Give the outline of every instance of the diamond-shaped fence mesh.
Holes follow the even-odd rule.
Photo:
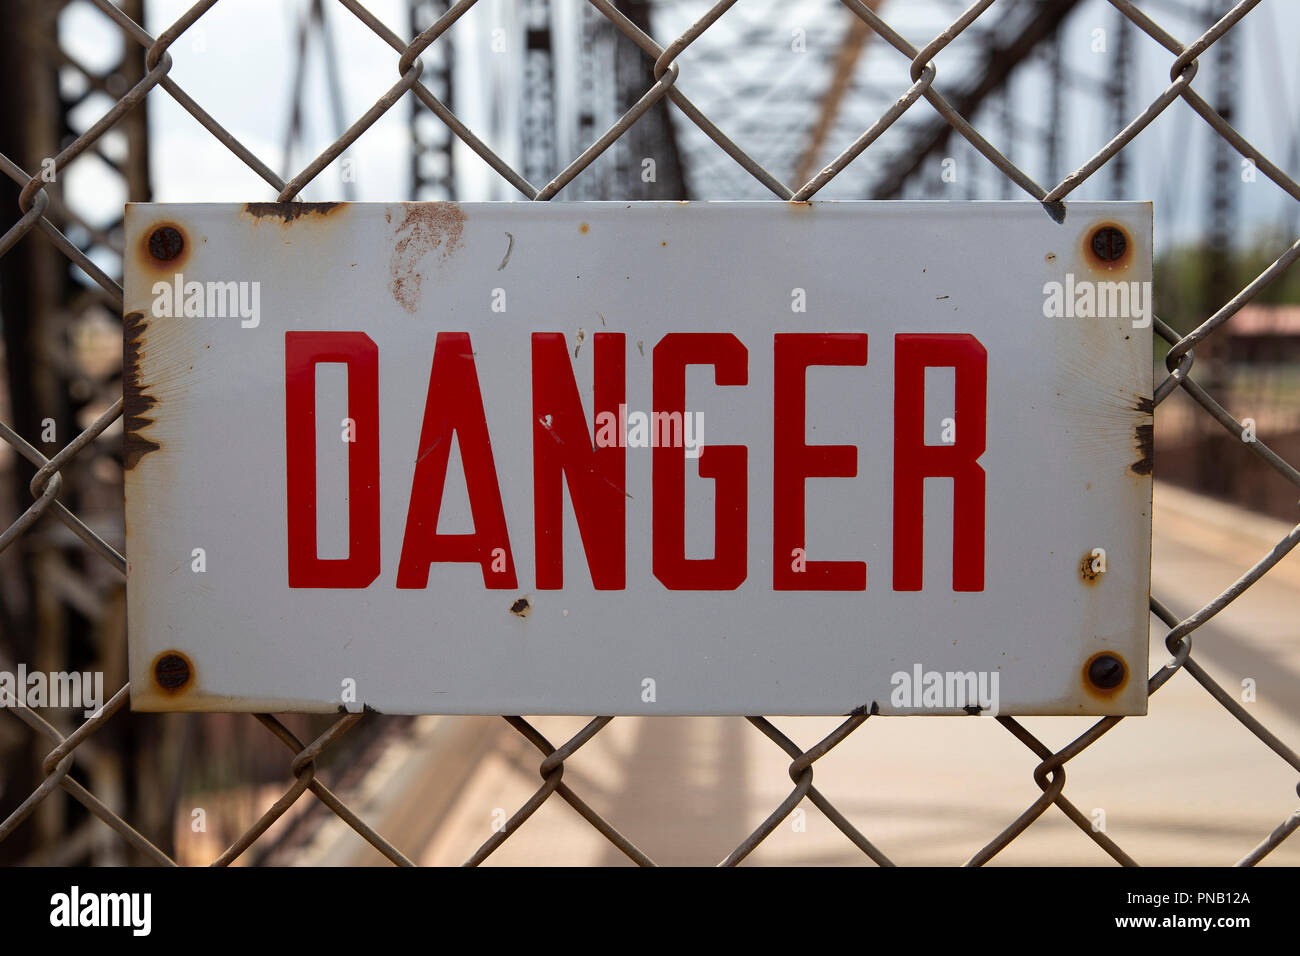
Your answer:
[[[110,135],[158,89],[178,103],[211,135],[210,148],[228,150],[276,190],[281,201],[292,201],[386,113],[415,99],[527,201],[553,199],[661,101],[666,101],[778,200],[810,200],[909,111],[931,111],[963,137],[1014,185],[1051,211],[1112,161],[1162,113],[1182,101],[1257,170],[1300,203],[1300,185],[1243,137],[1193,86],[1199,59],[1256,7],[1259,0],[1240,1],[1200,36],[1179,39],[1128,0],[1110,0],[1119,13],[1168,52],[1169,85],[1088,160],[1055,185],[1040,185],[987,140],[946,98],[933,58],[984,16],[995,0],[978,0],[920,49],[910,43],[864,2],[842,0],[848,10],[910,65],[911,87],[839,154],[806,182],[785,183],[738,146],[678,89],[678,57],[737,2],[721,1],[678,37],[650,37],[607,0],[590,0],[592,6],[644,52],[649,69],[643,95],[547,183],[531,183],[484,142],[421,81],[421,57],[476,1],[460,0],[413,38],[378,19],[358,0],[338,2],[396,53],[394,84],[333,142],[294,176],[285,181],[172,80],[172,48],[218,1],[202,0],[154,38],[111,0],[91,0],[144,59],[138,82],[109,94],[112,106],[52,157],[52,169],[26,169],[0,154],[0,167],[20,188],[21,217],[0,239],[0,258],[28,243],[49,242],[88,279],[93,292],[121,316],[122,287],[54,221],[68,221],[43,187],[85,153],[102,152]],[[33,813],[57,791],[68,793],[146,859],[165,865],[175,862],[157,846],[161,835],[140,832],[79,780],[97,747],[114,746],[114,726],[146,718],[129,710],[131,687],[124,683],[98,712],[66,734],[35,710],[11,701],[6,716],[48,748],[33,788],[0,825],[0,842],[33,823]],[[121,398],[50,458],[40,451],[35,440],[0,420],[0,439],[35,468],[27,510],[3,518],[0,551],[19,548],[41,518],[58,520],[79,540],[84,563],[101,562],[108,574],[125,575],[124,556],[61,500],[64,473],[123,415]],[[318,774],[322,755],[357,723],[397,719],[346,713],[307,743],[271,714],[255,718],[288,749],[288,779],[283,794],[214,861],[227,866],[242,855],[300,800],[318,800],[387,858],[404,866],[412,860],[341,801]],[[1300,772],[1300,757],[1209,675],[1192,654],[1196,631],[1255,584],[1300,542],[1299,525],[1228,588],[1182,620],[1153,595],[1150,610],[1163,627],[1171,661],[1149,677],[1148,690],[1153,696],[1180,670],[1186,670],[1216,702],[1279,758]],[[1127,866],[1136,862],[1066,796],[1066,767],[1072,760],[1099,743],[1124,717],[1102,718],[1066,746],[1054,751],[1011,716],[996,720],[1039,759],[1032,776],[1042,794],[969,859],[970,866],[988,863],[1054,806],[1116,861]],[[747,719],[789,757],[790,793],[722,862],[729,866],[743,861],[805,799],[817,807],[864,855],[882,866],[893,861],[814,784],[814,765],[873,716],[865,713],[849,717],[816,745],[804,751],[764,716]],[[614,719],[598,715],[570,739],[555,746],[522,716],[505,716],[505,720],[539,751],[541,785],[467,862],[478,865],[521,829],[544,802],[563,800],[632,861],[649,866],[653,861],[590,806],[564,779],[565,763]],[[1300,256],[1298,240],[1185,336],[1157,318],[1156,331],[1168,342],[1167,374],[1154,390],[1157,409],[1180,389],[1229,433],[1237,437],[1244,427],[1193,376],[1195,351]],[[1243,850],[1240,865],[1255,865],[1300,827],[1299,810]],[[1261,441],[1242,442],[1240,454],[1258,456],[1293,486],[1300,487],[1300,473]],[[144,780],[141,787],[168,788],[173,782]],[[1158,696],[1147,720],[1162,719]]]

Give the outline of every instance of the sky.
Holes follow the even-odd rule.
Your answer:
[[[750,153],[787,181],[849,14],[832,0],[742,0],[680,57],[680,88]],[[339,133],[331,115],[320,42],[310,46],[306,83],[304,142],[284,160],[297,31],[306,4],[301,0],[222,0],[175,42],[170,76],[248,147],[281,174],[301,169]],[[1068,19],[1061,46],[1067,75],[1062,169],[1047,170],[1037,131],[1045,126],[1049,85],[1046,57],[1016,73],[1007,110],[1022,133],[1008,137],[997,102],[973,118],[975,125],[1045,187],[1082,163],[1116,131],[1100,89],[1113,63],[1118,13],[1103,0],[1085,0]],[[1117,196],[1105,170],[1072,195],[1077,199],[1135,199],[1155,202],[1158,247],[1193,241],[1204,231],[1213,132],[1185,103],[1177,102],[1125,150],[1133,174],[1128,194]],[[1300,177],[1300,65],[1293,54],[1300,31],[1300,2],[1265,0],[1236,29],[1240,94],[1235,126],[1278,164]],[[481,0],[454,27],[456,113],[518,169],[519,92],[523,72],[515,0]],[[272,200],[275,191],[219,144],[163,90],[149,93],[152,177],[157,202]],[[347,123],[358,117],[397,80],[397,54],[344,7],[326,5],[339,61]],[[383,116],[346,154],[357,199],[379,201],[409,198],[409,96]],[[873,37],[855,73],[853,88],[820,162],[826,162],[872,122],[910,83],[907,58]],[[766,198],[772,195],[687,122],[677,128],[699,198]],[[578,6],[581,0],[553,0],[556,28],[556,92],[561,156],[574,157],[586,145],[576,139]],[[121,52],[120,32],[86,0],[75,0],[61,20],[63,46],[92,69],[109,67]],[[1244,242],[1279,228],[1294,239],[1298,204],[1262,175],[1236,183]],[[912,124],[933,114],[923,100],[818,196],[827,199],[862,198],[885,161],[904,147]],[[885,0],[881,16],[919,47],[962,10],[953,0]],[[65,183],[75,204],[107,219],[123,200],[120,188],[99,160],[89,156],[66,170]],[[943,185],[936,198],[1005,198],[999,174],[962,141],[952,151],[959,182]],[[1172,54],[1138,32],[1129,113],[1134,116],[1168,84]],[[455,157],[458,196],[466,201],[523,199],[461,143]],[[959,88],[984,40],[973,28],[936,57],[939,90]],[[1203,28],[1186,14],[1202,0],[1144,0],[1139,5],[1185,43]],[[699,0],[666,0],[656,9],[655,34],[662,42],[682,31],[709,6]],[[345,199],[342,164],[334,164],[302,194],[308,200]],[[409,35],[404,0],[367,0],[368,10],[402,36]],[[188,0],[147,0],[147,27],[156,34],[189,6]],[[74,124],[87,125],[111,105],[104,95],[94,95],[73,116]],[[1211,99],[1216,64],[1206,53],[1194,86]],[[938,157],[921,172],[933,183],[942,175]],[[504,53],[491,49],[495,29],[509,39]],[[1012,0],[998,0],[978,28]],[[792,38],[801,30],[804,49],[796,52]]]

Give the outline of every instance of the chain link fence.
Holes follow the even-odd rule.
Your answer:
[[[732,141],[677,88],[678,56],[710,28],[737,0],[720,1],[682,35],[661,42],[640,29],[608,0],[589,0],[593,7],[644,52],[648,67],[644,93],[629,110],[546,184],[531,183],[480,138],[421,81],[421,57],[475,2],[458,1],[410,41],[354,0],[338,2],[395,51],[397,80],[345,132],[291,179],[283,180],[168,76],[174,62],[168,50],[218,2],[200,1],[155,38],[110,0],[91,0],[143,54],[144,68],[136,84],[116,95],[112,107],[52,157],[55,173],[94,150],[159,88],[210,132],[213,146],[227,149],[276,190],[280,201],[292,201],[380,118],[407,98],[418,101],[526,200],[553,199],[662,100],[674,104],[674,121],[692,123],[778,200],[810,200],[909,110],[933,111],[1015,186],[1059,215],[1059,204],[1124,150],[1152,121],[1179,102],[1185,103],[1237,152],[1299,203],[1300,184],[1257,150],[1192,87],[1200,57],[1239,23],[1260,0],[1242,0],[1191,42],[1176,38],[1129,0],[1111,0],[1112,7],[1168,52],[1169,85],[1083,165],[1050,188],[1039,184],[983,137],[945,96],[932,59],[983,16],[995,0],[979,0],[919,50],[861,0],[842,0],[845,7],[910,65],[911,87],[848,147],[805,183],[786,184]],[[89,719],[66,734],[35,710],[14,704],[5,710],[49,749],[40,765],[39,782],[0,825],[0,842],[28,824],[33,812],[56,791],[65,791],[145,858],[161,865],[173,864],[172,858],[78,779],[79,766],[112,724],[153,719],[129,713],[131,687],[126,683]],[[0,420],[0,439],[35,467],[29,508],[4,520],[0,551],[18,547],[42,517],[57,519],[81,542],[85,558],[125,577],[124,556],[62,501],[63,474],[123,415],[121,398],[50,458],[33,441]],[[359,722],[397,719],[363,714],[344,714],[307,743],[274,715],[255,716],[287,749],[289,784],[280,797],[214,861],[217,866],[235,862],[308,792],[396,865],[412,861],[340,800],[317,774],[322,755]],[[1186,670],[1211,697],[1282,760],[1300,772],[1300,755],[1261,723],[1203,669],[1192,654],[1194,633],[1252,586],[1300,542],[1299,525],[1224,591],[1181,620],[1153,595],[1150,611],[1168,631],[1163,640],[1174,659],[1149,677],[1152,696],[1179,670]],[[1054,805],[1114,860],[1127,866],[1137,863],[1065,795],[1066,764],[1097,743],[1124,718],[1107,716],[1060,750],[1052,750],[1012,717],[999,716],[997,721],[1039,759],[1032,778],[1042,794],[968,861],[971,866],[988,863]],[[740,863],[806,798],[864,854],[881,866],[892,861],[814,785],[814,765],[871,718],[863,714],[848,718],[816,745],[804,751],[764,716],[748,717],[750,723],[790,757],[791,792],[722,862]],[[539,751],[541,785],[467,862],[482,863],[552,796],[566,802],[633,862],[651,866],[652,860],[564,783],[565,763],[614,719],[596,716],[577,734],[556,747],[522,716],[505,716],[509,725]],[[1240,437],[1243,427],[1192,375],[1196,350],[1300,256],[1299,240],[1185,336],[1157,318],[1156,331],[1168,342],[1167,371],[1153,394],[1156,407],[1180,389],[1230,434]],[[122,288],[60,228],[40,169],[26,169],[0,154],[0,169],[20,187],[20,218],[0,239],[0,258],[42,235],[121,312]],[[1246,851],[1238,865],[1255,865],[1300,827],[1298,810]],[[1260,441],[1242,442],[1240,453],[1257,455],[1289,483],[1300,489],[1300,472]],[[1161,720],[1160,699],[1155,700],[1148,720]]]

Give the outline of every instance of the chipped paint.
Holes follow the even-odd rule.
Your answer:
[[[844,715],[848,717],[871,716],[877,715],[880,711],[877,701],[873,700],[868,704],[863,704],[853,709]]]
[[[1153,418],[1154,406],[1153,399],[1145,396],[1138,396],[1133,405],[1133,409],[1148,418],[1145,422],[1140,422],[1135,426],[1134,441],[1138,459],[1129,466],[1129,470],[1133,475],[1150,476],[1153,471],[1154,443]]]
[[[288,224],[303,218],[323,218],[343,208],[343,204],[336,202],[254,202],[243,204],[243,214],[257,221],[276,220],[283,224]]]
[[[446,262],[460,246],[466,217],[459,205],[449,202],[403,204],[404,218],[396,227],[394,244],[390,260],[390,290],[396,302],[408,313],[416,313],[427,272],[426,261],[431,254],[436,256],[438,263]],[[391,210],[386,216],[391,223],[393,214]]]
[[[147,414],[158,402],[149,392],[141,379],[140,362],[148,326],[141,312],[133,312],[124,316],[123,387],[123,407],[124,429],[123,436],[124,468],[130,471],[147,454],[158,449],[162,446],[141,434],[155,420]]]
[[[1148,422],[1136,425],[1134,440],[1139,457],[1128,469],[1132,474],[1142,476],[1150,476],[1153,471],[1153,423]]]

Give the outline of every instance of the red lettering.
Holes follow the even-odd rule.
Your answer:
[[[865,333],[789,333],[775,335],[773,585],[775,590],[865,590],[867,565],[861,561],[806,560],[806,510],[805,481],[811,477],[857,477],[857,447],[852,445],[806,445],[806,369],[811,366],[866,366],[869,340]]]
[[[442,332],[437,337],[396,584],[398,588],[426,588],[432,562],[472,562],[481,564],[485,587],[492,589],[514,589],[517,582],[485,414],[468,332]],[[437,534],[437,528],[453,434],[457,440],[464,467],[474,530],[467,534]]]
[[[893,586],[896,591],[922,590],[924,483],[926,477],[952,477],[954,490],[953,585],[954,591],[980,591],[984,590],[985,508],[985,473],[978,463],[986,445],[987,350],[970,334],[897,334],[895,338],[893,564]],[[924,440],[925,371],[934,367],[953,367],[956,380],[956,440],[950,445],[927,445]]]
[[[363,332],[291,331],[285,333],[287,522],[288,526],[288,582],[290,588],[365,588],[376,579],[381,571],[378,396],[378,348]],[[355,440],[348,443],[348,519],[349,551],[346,559],[320,559],[317,555],[317,522],[315,372],[319,363],[344,363],[347,367],[348,415],[355,424]]]
[[[669,590],[735,590],[747,575],[747,448],[743,446],[705,446],[698,459],[700,476],[715,480],[715,557],[707,559],[685,558],[685,496],[686,458],[684,445],[659,446],[652,449],[652,563],[654,576]],[[744,345],[731,333],[669,333],[653,349],[653,404],[655,412],[685,413],[685,370],[688,365],[714,365],[716,385],[742,386],[748,383],[748,352]]]
[[[588,426],[562,332],[532,334],[534,494],[537,588],[556,589],[563,587],[563,487],[566,480],[594,587],[598,590],[621,590],[625,588],[626,540],[625,450],[619,443],[603,446],[595,444]],[[594,418],[598,425],[604,415],[618,417],[619,406],[625,402],[625,334],[597,332],[594,336]]]

